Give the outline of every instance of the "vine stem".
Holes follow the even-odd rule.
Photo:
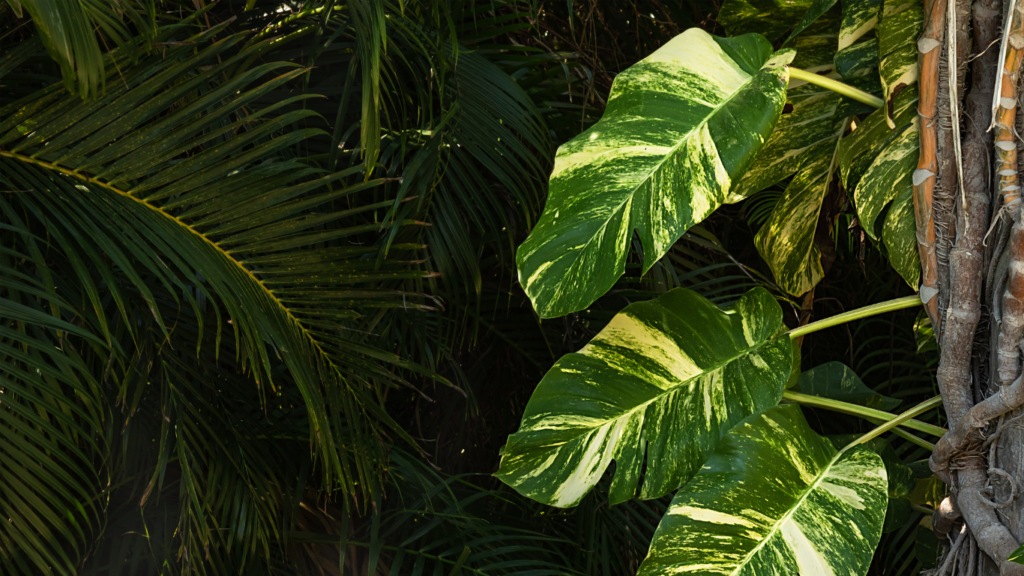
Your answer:
[[[827,77],[808,71],[793,67],[789,67],[790,79],[799,80],[822,87],[859,102],[878,108],[883,107],[885,103],[882,99],[862,90]]]
[[[783,393],[783,399],[792,402],[807,406],[826,409],[856,416],[871,420],[887,422],[899,417],[897,415],[864,406],[788,390]],[[907,420],[902,426],[932,435],[936,437],[941,437],[948,431],[943,428],[915,420]]]
[[[868,432],[852,442],[847,448],[865,443],[884,433],[910,421],[913,417],[939,406],[942,404],[943,400],[941,396],[936,396],[927,400],[904,412],[872,430]]]
[[[788,332],[791,339],[795,339],[807,334],[851,321],[892,311],[915,307],[921,305],[921,296],[916,294],[909,296],[887,301],[860,308],[798,327]]]

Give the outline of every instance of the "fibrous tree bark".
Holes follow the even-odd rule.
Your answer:
[[[1024,1],[1013,0],[925,0],[925,27],[919,43],[920,101],[920,159],[914,175],[914,197],[922,271],[921,296],[941,344],[937,378],[950,430],[936,445],[930,460],[932,471],[949,486],[949,496],[934,514],[933,525],[946,544],[938,573],[974,576],[978,574],[1024,575],[1024,566],[1006,561],[1024,535],[1024,508],[1017,500],[1024,477],[1023,418],[1017,417],[1024,403],[1024,380],[1021,376],[1021,346],[1024,335],[1024,226],[1022,222],[1018,146],[1022,145],[1019,83],[1024,51]]]

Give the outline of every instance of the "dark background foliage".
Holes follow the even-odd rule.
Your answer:
[[[615,75],[690,26],[721,34],[715,1],[362,0],[345,3],[248,1],[198,6],[188,3],[61,4],[52,10],[85,10],[91,24],[71,33],[71,59],[53,60],[56,40],[41,4],[0,4],[1,149],[17,153],[18,138],[32,138],[19,110],[46,93],[41,110],[66,117],[88,96],[108,123],[118,117],[104,98],[140,70],[156,75],[168,55],[189,64],[144,95],[154,114],[132,128],[142,132],[252,70],[235,94],[263,85],[258,95],[188,117],[196,135],[131,181],[139,186],[190,159],[237,142],[225,157],[254,178],[218,196],[221,224],[252,218],[274,223],[285,216],[256,205],[264,193],[320,179],[289,213],[322,220],[303,229],[316,236],[290,252],[287,271],[266,260],[244,263],[251,275],[289,279],[274,290],[335,364],[310,367],[337,386],[309,384],[257,319],[239,320],[245,285],[187,258],[188,246],[141,217],[135,224],[109,216],[129,209],[115,202],[67,204],[72,179],[3,156],[1,287],[5,394],[51,415],[78,405],[76,416],[46,429],[46,440],[31,440],[32,426],[6,420],[8,447],[0,450],[0,491],[8,490],[5,513],[22,519],[22,529],[0,530],[0,559],[6,571],[99,574],[213,573],[294,574],[531,573],[633,574],[669,499],[608,506],[605,483],[574,510],[549,509],[525,499],[490,477],[536,383],[559,356],[579,349],[623,306],[684,285],[723,305],[759,284],[781,299],[790,326],[911,292],[858,227],[843,189],[832,189],[818,228],[828,275],[802,300],[780,293],[751,241],[785,183],[720,211],[687,234],[643,277],[638,254],[620,283],[587,311],[540,322],[518,284],[513,254],[540,214],[554,149],[599,119]],[[869,386],[908,405],[934,394],[934,352],[915,330],[915,313],[903,311],[815,333],[803,342],[803,369],[838,359],[853,368]],[[883,538],[872,574],[913,574],[933,560],[920,511],[907,511]],[[15,369],[63,365],[66,373],[48,386],[74,400],[30,399],[31,379]],[[200,217],[210,195],[162,204],[165,214],[215,239]],[[118,141],[68,172],[157,160],[116,147]],[[826,434],[868,430],[866,421],[809,412],[811,422]],[[68,456],[55,472],[28,470],[36,452],[53,440]],[[44,484],[57,516],[33,518],[33,497],[21,492],[35,481]],[[311,406],[321,406],[337,449],[310,440]],[[53,135],[70,145],[92,137],[83,116]],[[908,464],[926,458],[923,450],[894,437],[895,452]],[[291,232],[256,227],[258,241],[283,246]],[[229,39],[234,43],[200,62],[195,54]],[[146,265],[153,254],[173,261],[168,269]],[[182,187],[172,199],[205,192]],[[163,254],[171,244],[184,264]],[[276,61],[297,67],[257,69]],[[187,87],[158,104],[176,85]]]

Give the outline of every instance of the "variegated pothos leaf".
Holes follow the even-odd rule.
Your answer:
[[[834,172],[834,154],[821,153],[792,179],[767,221],[760,229],[755,237],[755,245],[759,253],[768,264],[779,287],[790,294],[801,295],[813,289],[825,274],[820,260],[820,250],[814,240],[814,233],[817,226],[822,203],[828,191]]]
[[[901,85],[908,86],[917,83],[918,73],[918,60],[917,41],[922,31],[923,19],[923,2],[919,0],[885,0],[882,9],[882,15],[877,27],[879,46],[879,68],[885,95],[884,99],[888,101],[895,88]]]
[[[836,117],[842,98],[831,90],[805,83],[789,89],[787,103],[793,107],[788,113],[782,115],[775,129],[747,172],[734,188],[729,202],[737,202],[794,174],[803,166],[811,163],[826,150],[831,150],[838,136],[837,125],[842,119]]]
[[[857,104],[819,86],[804,84],[790,89],[788,101],[793,109],[781,118],[767,144],[759,154],[751,168],[734,190],[737,196],[755,192],[780,181],[796,172],[765,224],[759,230],[754,242],[758,251],[769,265],[779,286],[791,294],[802,294],[814,287],[823,276],[819,250],[813,239],[819,213],[837,165],[836,157],[837,143],[848,123],[846,118],[860,111]],[[868,87],[870,79],[863,78],[853,82]]]
[[[807,13],[815,4],[815,0],[726,0],[719,11],[718,20],[730,35],[750,33],[758,33],[773,41],[778,39],[802,20]]]
[[[550,318],[581,310],[605,293],[623,273],[630,241],[635,229],[642,244],[646,272],[687,229],[714,211],[726,198],[733,181],[743,174],[771,131],[783,108],[791,51],[781,51],[773,56],[769,42],[755,34],[725,40],[691,28],[615,78],[605,113],[598,123],[558,149],[551,178],[547,203],[540,221],[516,254],[520,280],[540,316]]]
[[[870,236],[877,239],[876,228],[876,221],[886,205],[893,201],[901,190],[912,185],[912,174],[918,161],[919,137],[919,120],[915,118],[874,157],[855,188],[854,199],[861,225]]]
[[[880,537],[887,500],[887,476],[881,457],[863,446],[837,452],[833,445],[810,429],[798,406],[787,404],[751,417],[728,432],[701,471],[676,494],[652,541],[649,554],[641,566],[638,576],[663,576],[683,574],[715,574],[753,576],[798,575],[863,576]]]
[[[820,251],[814,240],[820,208],[829,188],[836,165],[837,142],[849,124],[848,117],[863,111],[850,108],[851,102],[826,89],[791,82],[788,100],[793,109],[781,118],[767,145],[762,149],[748,173],[733,190],[730,201],[736,201],[792,174],[796,173],[766,222],[758,232],[754,242],[759,252],[769,265],[779,286],[791,294],[802,294],[813,288],[825,274],[820,259]],[[841,18],[838,10],[822,11],[829,2],[815,3],[805,16],[809,19],[817,13],[818,19],[789,45],[798,48],[798,55],[794,65],[823,73],[834,68],[836,46],[848,46],[866,35],[873,35],[880,0],[874,0],[874,8],[867,2],[854,0],[843,4]],[[876,75],[859,74],[846,81],[870,92],[880,89]]]
[[[885,109],[881,109],[868,116],[840,145],[840,170],[846,190],[854,190],[853,197],[861,227],[873,239],[881,239],[886,248],[891,264],[910,286],[916,289],[919,283],[920,267],[916,238],[916,224],[913,211],[912,176],[918,157],[918,136],[919,126],[916,113],[917,85],[902,90],[893,101],[894,129],[889,128]],[[883,223],[879,218],[891,202]]]
[[[732,308],[724,311],[694,292],[679,287],[651,301],[628,305],[581,351],[562,357],[541,381],[527,405],[519,431],[509,437],[497,476],[522,494],[540,502],[561,507],[574,506],[594,486],[613,460],[616,466],[609,497],[613,504],[635,497],[646,452],[646,469],[640,498],[656,498],[675,490],[698,470],[723,434],[742,419],[778,404],[792,366],[792,344],[786,336],[776,337],[783,328],[781,307],[768,292],[759,287],[742,296]]]
[[[847,78],[862,75],[879,66],[878,40],[876,34],[876,28],[879,20],[882,0],[847,0],[842,3],[842,21],[839,34],[838,49],[834,59],[837,71]]]
[[[886,110],[877,110],[862,120],[851,133],[843,139],[840,145],[840,172],[844,188],[848,190],[855,190],[865,172],[879,154],[883,150],[908,127],[917,115],[918,90],[916,86],[911,86],[899,93],[893,102],[893,113],[895,129],[889,127],[886,120]]]
[[[916,289],[920,283],[920,263],[916,233],[916,221],[914,212],[912,183],[899,189],[886,216],[882,234],[882,240],[887,249],[890,262],[893,267],[910,286]]]

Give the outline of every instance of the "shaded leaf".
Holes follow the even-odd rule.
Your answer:
[[[837,0],[814,0],[807,10],[793,29],[787,41],[791,41],[798,35],[805,31],[813,24],[814,24],[835,5]]]
[[[913,513],[911,502],[903,498],[889,498],[882,530],[882,534],[887,534],[895,531],[902,527],[910,518]]]
[[[923,353],[937,351],[937,340],[930,319],[927,315],[926,311],[922,309],[919,313],[914,325],[914,330],[917,349],[917,353]]]
[[[900,400],[879,394],[864,384],[854,371],[843,363],[833,361],[815,367],[801,374],[798,389],[803,393],[874,408],[880,410],[889,411],[900,405]]]
[[[931,526],[931,517],[925,516],[920,522],[916,530],[914,548],[916,557],[921,563],[923,568],[931,568],[936,566],[941,550],[941,546],[937,536]]]
[[[750,33],[758,33],[773,41],[778,39],[800,21],[815,4],[815,0],[726,0],[719,11],[718,20],[730,35]]]

